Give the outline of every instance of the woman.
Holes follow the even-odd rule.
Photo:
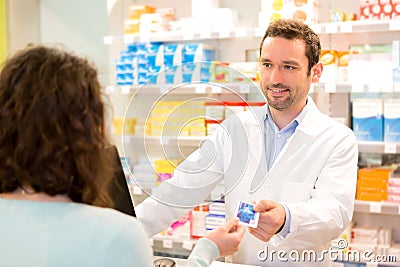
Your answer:
[[[105,109],[96,70],[88,61],[63,50],[39,45],[28,47],[18,52],[4,63],[0,76],[0,161],[3,165],[0,169],[0,211],[2,218],[0,222],[0,250],[3,254],[0,258],[0,266],[153,266],[153,256],[142,226],[132,217],[109,208],[112,204],[107,192],[107,187],[113,174],[112,161],[103,150],[108,141],[105,134]],[[188,261],[188,265],[207,265],[217,257],[227,255],[237,250],[245,230],[234,220],[199,241]]]

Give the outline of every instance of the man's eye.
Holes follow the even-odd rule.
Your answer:
[[[263,63],[264,67],[269,68],[271,67],[271,64],[269,63]]]
[[[295,69],[295,67],[287,65],[286,66],[285,64],[284,69],[291,70]]]

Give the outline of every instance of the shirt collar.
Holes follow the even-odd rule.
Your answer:
[[[307,102],[306,104],[299,114],[288,124],[288,126],[293,124],[296,121],[298,126],[303,120],[306,115],[307,112],[309,108],[308,107]],[[273,123],[272,118],[269,107],[269,105],[267,105],[267,111],[264,120],[266,121],[270,118]]]

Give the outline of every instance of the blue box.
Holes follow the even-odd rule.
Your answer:
[[[353,130],[358,141],[383,141],[383,104],[381,99],[353,99]]]
[[[400,143],[400,99],[385,99],[384,102],[383,110],[384,124],[384,141],[387,142],[395,142]]]

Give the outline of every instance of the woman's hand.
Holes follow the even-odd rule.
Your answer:
[[[216,244],[219,249],[221,258],[222,257],[232,254],[237,251],[238,251],[240,243],[242,239],[245,232],[245,228],[239,224],[239,218],[234,218],[229,220],[226,224],[211,231],[205,236]]]

